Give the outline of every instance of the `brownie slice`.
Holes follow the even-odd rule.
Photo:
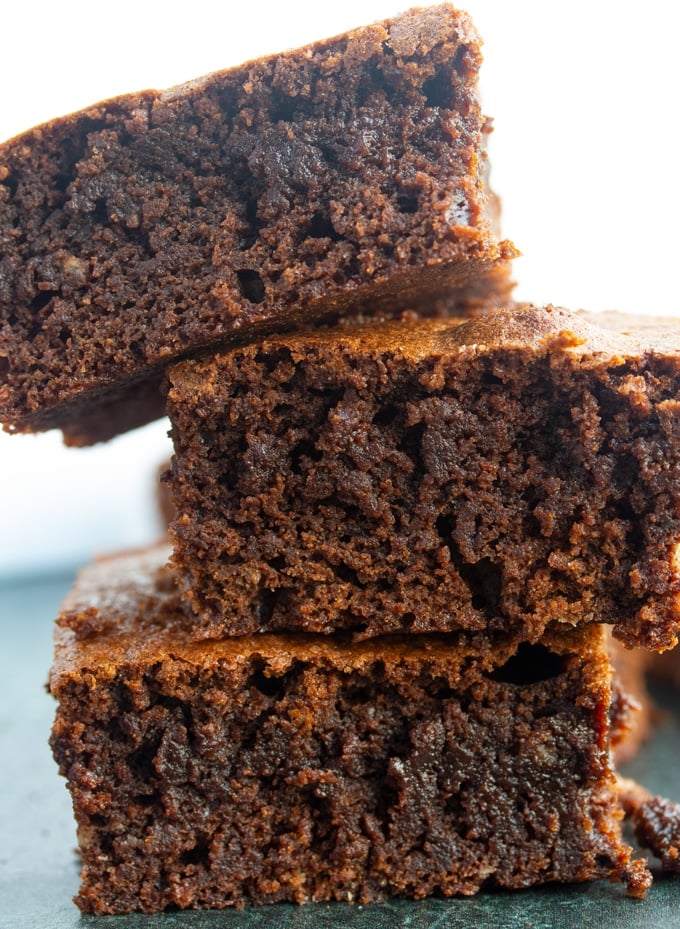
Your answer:
[[[680,575],[677,552],[680,530],[680,357],[677,322],[648,349],[629,335],[603,330],[564,309],[528,307],[459,323],[445,320],[377,324],[286,335],[171,369],[169,403],[175,454],[169,481],[177,515],[171,529],[180,581],[196,617],[196,635],[242,634],[258,630],[304,629],[321,633],[345,628],[365,637],[399,631],[509,630],[534,641],[550,621],[611,623],[622,641],[662,650],[675,643],[680,619]]]
[[[609,752],[610,671],[600,627],[552,631],[534,645],[480,637],[475,643],[442,636],[393,637],[361,643],[310,635],[265,635],[197,642],[179,605],[163,548],[109,560],[85,571],[63,608],[49,687],[59,703],[52,739],[54,753],[72,795],[83,863],[82,886],[76,901],[84,912],[110,913],[292,901],[379,901],[391,896],[470,895],[485,887],[519,888],[550,881],[582,881],[606,876],[631,881],[632,892],[640,892],[649,880],[621,838],[619,809]]]
[[[117,98],[27,132],[0,147],[0,420],[13,432],[61,427],[72,445],[96,441],[164,414],[158,383],[167,362],[216,343],[350,313],[393,314],[406,310],[464,312],[507,298],[511,285],[505,264],[515,249],[497,236],[497,204],[486,183],[485,137],[490,128],[476,94],[481,42],[467,15],[447,5],[418,10],[305,48],[245,64],[161,93],[150,91]]]

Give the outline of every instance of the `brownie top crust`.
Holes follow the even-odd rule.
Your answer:
[[[179,357],[234,340],[247,341],[265,332],[356,313],[431,312],[434,307],[458,314],[508,297],[511,285],[503,267],[516,250],[497,234],[498,204],[488,188],[485,143],[490,124],[482,114],[476,93],[481,43],[468,17],[447,4],[414,11],[313,45],[216,73],[165,92],[147,91],[110,100],[32,130],[0,146],[0,419],[11,432],[61,427],[70,444],[88,444],[163,414],[163,400],[157,389],[166,365]]]

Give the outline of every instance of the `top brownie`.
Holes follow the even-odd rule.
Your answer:
[[[363,636],[398,632],[506,630],[536,639],[549,622],[607,622],[623,642],[662,649],[674,644],[680,624],[680,355],[677,320],[637,340],[634,330],[605,330],[564,309],[528,307],[458,323],[451,320],[376,323],[280,336],[204,360],[180,363],[171,370],[170,412],[175,452],[169,483],[177,516],[172,526],[176,564],[184,594],[195,613],[197,635],[240,634],[258,629],[302,629],[327,633],[343,627]]]
[[[462,312],[506,298],[511,286],[504,262],[515,250],[496,235],[497,205],[487,186],[484,141],[488,127],[476,94],[481,42],[467,16],[446,5],[419,10],[298,50],[252,62],[164,92],[148,91],[111,100],[35,129],[0,146],[0,419],[11,432],[61,427],[70,444],[87,444],[164,414],[163,399],[157,389],[165,366],[179,357],[236,338],[244,342],[262,333],[348,314],[395,314],[404,310]]]

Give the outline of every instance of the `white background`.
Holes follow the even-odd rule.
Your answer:
[[[615,308],[629,312],[680,315],[678,272],[680,181],[676,124],[680,86],[677,3],[649,0],[645,3],[530,0],[461,0],[486,41],[482,88],[486,112],[493,116],[496,129],[491,144],[492,180],[504,203],[504,231],[524,252],[515,269],[519,298],[598,310]],[[4,5],[0,21],[3,51],[0,60],[0,139],[8,138],[36,124],[110,96],[150,87],[166,87],[259,55],[302,44],[399,12],[412,4],[395,0],[345,0],[341,4],[289,2],[143,2],[17,2]],[[159,423],[89,450],[65,450],[58,432],[40,436],[0,436],[0,578],[73,568],[96,552],[143,543],[158,535],[153,489],[158,465],[170,452],[164,423]]]

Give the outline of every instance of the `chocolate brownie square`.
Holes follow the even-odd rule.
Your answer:
[[[650,878],[621,837],[619,804],[609,751],[610,671],[601,627],[560,628],[532,644],[480,636],[471,641],[451,636],[390,637],[358,643],[341,637],[266,634],[196,642],[166,566],[167,547],[103,561],[83,573],[61,613],[49,689],[59,702],[51,745],[73,798],[83,870],[77,903],[84,912],[105,913],[323,900],[380,901],[392,896],[470,895],[485,887],[520,888],[552,881],[573,882],[605,877],[628,881],[631,893],[642,893]]]
[[[116,98],[36,128],[0,146],[0,420],[13,432],[62,427],[67,442],[86,445],[164,414],[163,397],[158,388],[165,365],[181,356],[235,339],[246,341],[269,331],[350,314],[399,314],[404,311],[465,313],[506,299],[512,289],[506,262],[516,251],[497,234],[498,203],[488,187],[485,139],[491,125],[481,112],[477,88],[481,41],[467,15],[444,5],[417,10],[304,48],[254,61],[163,92],[149,91]]]
[[[600,328],[582,316],[556,308],[523,307],[459,324],[449,320],[379,323],[278,336],[202,360],[182,362],[170,371],[169,409],[175,453],[169,481],[176,514],[171,530],[180,582],[200,636],[298,629],[327,633],[343,628],[363,637],[397,632],[506,631],[535,641],[549,622],[606,622],[623,642],[664,650],[676,641],[680,620],[680,354],[677,321],[641,343],[631,334]]]

